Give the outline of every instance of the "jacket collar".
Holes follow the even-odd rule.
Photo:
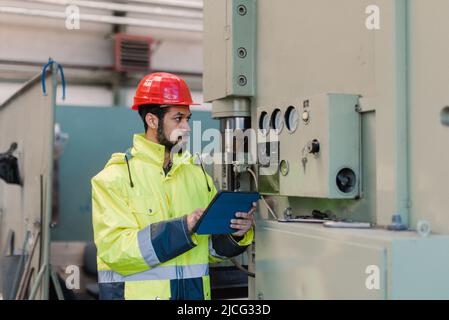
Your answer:
[[[133,138],[133,147],[130,153],[135,157],[141,159],[141,160],[152,164],[162,168],[163,166],[165,155],[165,146],[155,143],[151,141],[146,138],[145,134],[135,134]],[[180,155],[176,153],[173,158],[173,166],[171,171],[173,172],[182,164],[192,163],[192,159],[191,155],[187,150]]]

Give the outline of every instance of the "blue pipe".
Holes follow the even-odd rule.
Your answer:
[[[41,78],[43,94],[45,96],[47,95],[46,91],[46,87],[45,78],[46,70],[49,66],[55,64],[58,69],[60,73],[61,77],[62,89],[62,100],[65,100],[65,87],[66,87],[64,74],[62,65],[50,58],[49,60],[44,66],[42,70]]]

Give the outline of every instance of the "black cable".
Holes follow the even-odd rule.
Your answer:
[[[130,168],[127,155],[125,155],[125,159],[127,166],[129,176],[130,184],[131,188],[134,188],[134,186],[131,175]]]

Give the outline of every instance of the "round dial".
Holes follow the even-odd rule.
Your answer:
[[[291,106],[287,109],[287,110],[285,114],[285,121],[288,131],[293,132],[297,129],[299,120],[299,116],[298,112],[295,107]]]
[[[279,132],[282,130],[283,126],[283,122],[282,115],[280,109],[275,109],[272,114],[271,117],[271,128]]]
[[[267,112],[263,112],[260,114],[259,121],[259,129],[263,132],[261,133],[266,134],[269,130],[269,124],[270,120],[268,115]]]

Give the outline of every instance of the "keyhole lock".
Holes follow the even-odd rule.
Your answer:
[[[309,142],[307,145],[307,149],[308,153],[316,155],[314,154],[316,154],[320,152],[320,144],[318,140],[317,139],[313,139],[315,140]]]

